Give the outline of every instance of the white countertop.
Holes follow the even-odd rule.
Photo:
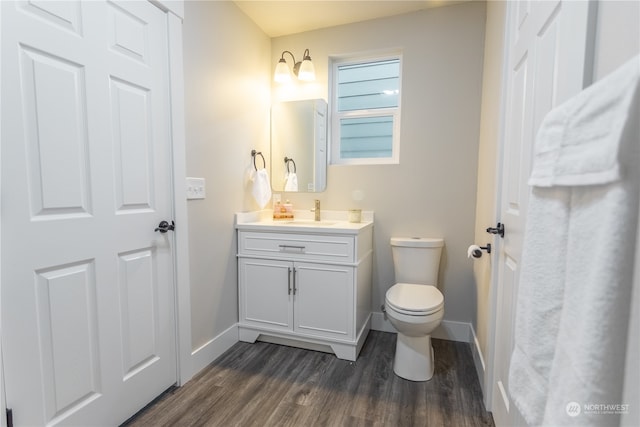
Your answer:
[[[358,223],[348,222],[349,215],[349,211],[335,211],[325,210],[321,211],[321,221],[314,221],[314,212],[306,210],[294,210],[294,220],[272,220],[273,211],[269,209],[264,210],[249,212],[241,212],[235,214],[235,227],[239,230],[269,231],[288,232],[321,233],[352,234],[358,234],[361,230],[373,226],[373,211],[362,211],[362,221]]]

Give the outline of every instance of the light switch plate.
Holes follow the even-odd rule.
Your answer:
[[[186,177],[186,188],[187,200],[200,199],[204,199],[206,194],[205,187],[205,180],[206,179],[202,178]]]

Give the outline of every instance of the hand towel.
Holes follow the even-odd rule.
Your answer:
[[[284,191],[290,191],[294,192],[298,191],[298,183],[297,174],[294,172],[287,172],[285,175],[285,182]]]
[[[640,73],[640,56],[549,113],[543,122],[537,137],[533,168],[529,183],[533,186],[528,205],[516,309],[515,342],[509,371],[509,393],[528,424],[550,426],[563,425],[618,425],[619,415],[601,410],[602,405],[621,404],[628,319],[639,202],[638,175],[640,128],[638,108]]]
[[[271,188],[269,178],[267,171],[264,168],[259,170],[254,170],[252,174],[252,179],[253,183],[252,190],[252,194],[258,205],[259,205],[260,209],[264,208],[271,198]]]

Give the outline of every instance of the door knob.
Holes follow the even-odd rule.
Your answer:
[[[175,230],[175,222],[173,221],[172,220],[170,225],[168,221],[162,220],[159,224],[157,228],[155,228],[155,232],[165,233],[171,230],[171,231]]]
[[[499,222],[498,222],[496,227],[488,227],[485,231],[491,234],[497,234],[501,237],[504,238],[505,229],[503,224]]]

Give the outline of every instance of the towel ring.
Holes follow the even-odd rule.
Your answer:
[[[295,173],[297,173],[297,167],[295,162],[292,158],[284,157],[284,161],[287,169],[287,172],[291,172],[289,167],[291,162],[292,163],[293,163],[294,170],[292,171]]]
[[[266,168],[266,162],[264,157],[262,153],[255,150],[253,150],[251,151],[251,155],[253,158],[253,162],[254,168],[256,171],[258,170],[256,164],[256,156],[259,154],[263,161],[263,168]]]

